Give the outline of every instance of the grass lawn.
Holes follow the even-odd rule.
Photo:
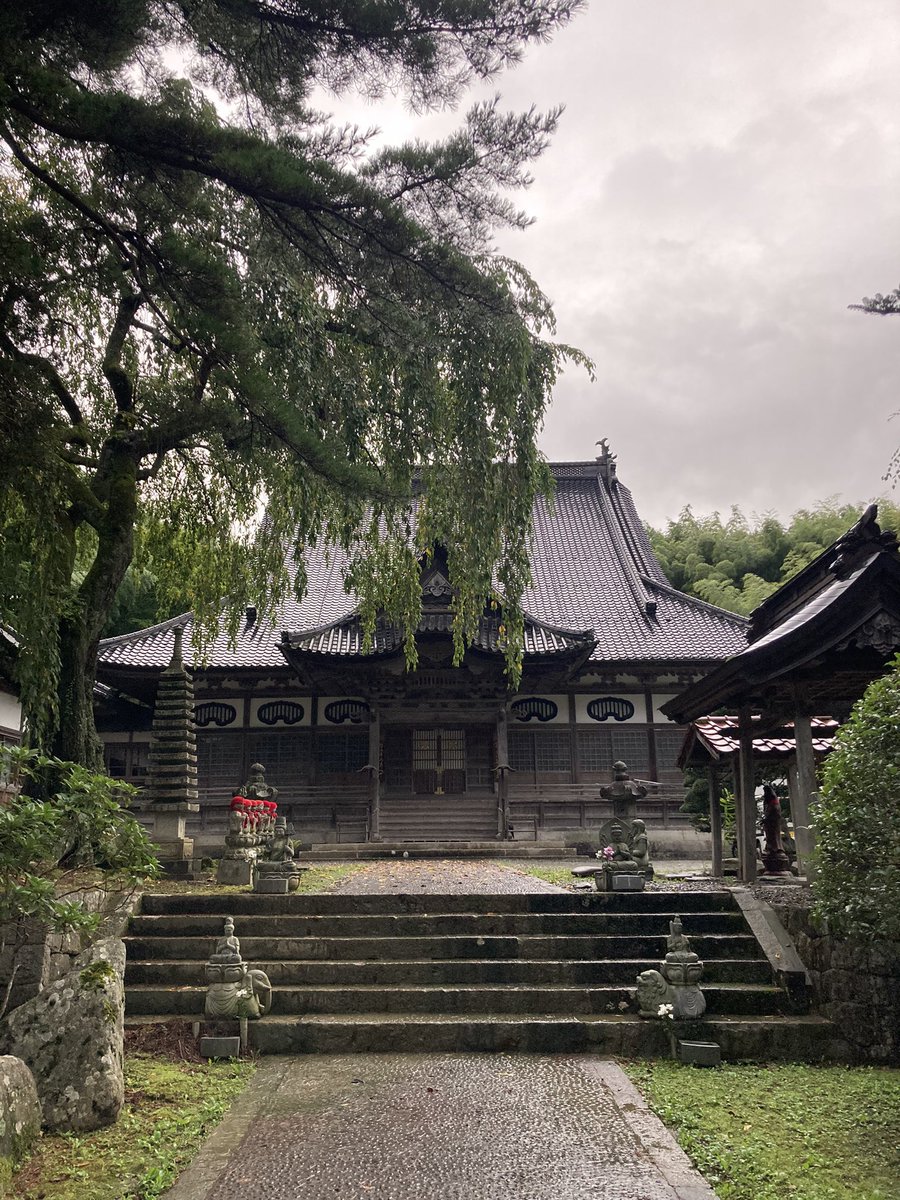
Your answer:
[[[249,885],[234,886],[217,884],[215,880],[215,869],[211,869],[202,879],[193,881],[173,879],[162,879],[148,882],[144,890],[153,894],[211,894],[222,895],[251,893],[252,889]],[[300,877],[298,894],[329,892],[339,883],[360,869],[363,863],[347,863],[311,865]]]
[[[252,1062],[207,1063],[176,1061],[155,1055],[135,1054],[126,1058],[126,1101],[117,1124],[90,1134],[45,1136],[30,1159],[14,1177],[12,1196],[24,1200],[153,1200],[163,1193],[188,1163],[206,1134],[210,1132],[246,1085],[255,1068]]]
[[[676,1133],[681,1144],[723,1200],[896,1200],[900,1195],[900,1069],[787,1064],[763,1065],[731,1064],[711,1071],[664,1062],[623,1064],[653,1108]]]

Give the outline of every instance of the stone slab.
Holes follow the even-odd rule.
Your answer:
[[[709,1067],[715,1067],[721,1065],[722,1058],[720,1045],[713,1042],[678,1040],[678,1059],[682,1064]]]
[[[645,886],[645,880],[643,876],[639,875],[628,875],[618,874],[611,877],[611,891],[634,892],[643,891]]]
[[[289,888],[289,881],[287,877],[273,877],[259,876],[254,883],[254,892],[258,894],[284,895],[288,894]]]
[[[236,1058],[240,1056],[241,1048],[241,1037],[237,1036],[205,1036],[200,1038],[199,1052],[202,1057],[209,1058]]]

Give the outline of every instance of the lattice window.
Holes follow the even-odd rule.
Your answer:
[[[655,734],[657,753],[657,760],[660,771],[678,771],[676,761],[684,743],[685,729],[656,729]]]
[[[536,769],[538,773],[566,773],[571,771],[571,737],[568,729],[555,731],[546,730],[534,731]]]
[[[255,733],[248,736],[247,741],[248,764],[258,762],[264,766],[268,783],[276,787],[308,779],[311,770],[312,754],[312,734],[310,730],[293,730],[282,733]]]
[[[649,770],[649,753],[648,734],[646,729],[610,729],[613,756],[613,761],[624,761],[631,775],[645,775]]]
[[[611,735],[613,730],[607,729],[588,729],[578,730],[578,751],[580,767],[584,773],[610,773],[614,760]]]
[[[230,734],[216,734],[199,731],[197,737],[198,771],[198,784],[202,789],[223,788],[239,788],[242,782],[243,770],[243,738],[240,733]]]
[[[523,774],[533,774],[535,769],[534,737],[532,731],[527,730],[509,729],[508,734],[508,748],[510,765],[514,770]]]
[[[368,764],[368,747],[369,737],[368,730],[363,731],[320,732],[317,740],[316,759],[318,774],[323,775],[355,774]]]

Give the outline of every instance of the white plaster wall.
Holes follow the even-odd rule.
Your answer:
[[[16,696],[8,692],[0,690],[0,728],[17,732],[21,732],[22,716],[21,704]]]

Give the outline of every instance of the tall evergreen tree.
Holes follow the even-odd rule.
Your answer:
[[[0,14],[0,475],[0,618],[19,635],[18,671],[32,739],[70,760],[97,762],[91,695],[98,639],[130,562],[153,561],[161,600],[186,591],[207,637],[225,595],[237,615],[247,601],[269,610],[296,582],[285,574],[283,549],[329,535],[351,551],[351,576],[369,620],[381,606],[413,628],[418,609],[417,557],[437,540],[447,546],[457,589],[456,649],[459,655],[496,578],[505,608],[510,672],[515,677],[532,499],[544,480],[534,440],[555,375],[570,351],[546,340],[553,327],[551,307],[523,269],[493,252],[492,230],[529,223],[506,194],[528,184],[528,165],[547,143],[559,113],[504,115],[496,101],[477,104],[447,141],[373,150],[368,134],[332,123],[309,103],[314,88],[379,94],[402,86],[415,107],[454,103],[471,80],[489,78],[571,19],[581,0],[241,0],[21,0]],[[421,482],[416,531],[407,527],[415,473]]]

